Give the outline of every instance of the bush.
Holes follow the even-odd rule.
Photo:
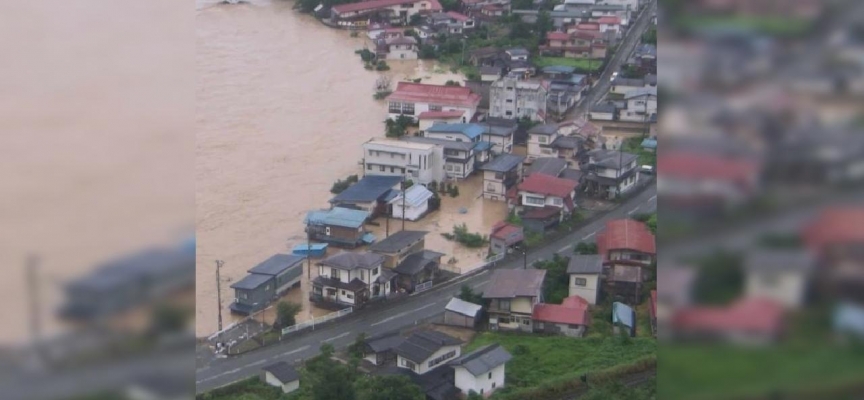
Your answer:
[[[362,61],[366,63],[372,62],[376,57],[375,53],[367,49],[363,49],[355,51],[355,54],[359,54],[361,58]]]
[[[294,325],[296,324],[296,315],[300,312],[302,308],[300,304],[284,301],[280,301],[277,305],[277,316],[275,326],[278,328],[282,328]]]
[[[579,242],[575,247],[574,252],[576,254],[584,255],[591,254],[598,254],[598,249],[596,243],[583,242]]]
[[[334,194],[338,194],[344,191],[354,183],[358,182],[359,178],[358,175],[350,175],[344,180],[338,180],[331,186],[330,192]]]
[[[510,212],[506,220],[509,223],[518,226],[522,226],[523,222],[520,216],[516,214],[515,210]]]
[[[436,193],[438,188],[438,185],[436,181],[432,181],[427,185],[427,189],[434,193]]]
[[[458,186],[454,185],[450,186],[448,184],[449,188],[448,191],[450,196],[454,198],[459,196],[459,191]]]
[[[385,71],[390,70],[390,68],[388,64],[383,60],[379,60],[376,65],[375,68],[377,71]]]
[[[475,233],[469,233],[465,223],[453,227],[453,233],[442,233],[441,235],[448,240],[453,240],[469,248],[478,248],[483,247],[488,243],[488,239],[486,236]]]

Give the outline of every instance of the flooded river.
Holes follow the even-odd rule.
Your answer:
[[[227,324],[236,319],[226,309],[234,297],[229,285],[245,276],[245,271],[275,253],[285,252],[304,239],[302,219],[308,210],[327,207],[333,181],[351,174],[361,174],[362,143],[373,137],[382,135],[386,108],[384,102],[371,99],[378,73],[365,70],[354,51],[365,45],[365,38],[351,38],[348,32],[327,28],[312,18],[292,11],[290,0],[234,5],[199,3],[196,17],[198,70],[196,186],[197,224],[197,299],[196,332],[201,337],[217,329],[215,260],[223,260],[222,281],[223,317]],[[409,227],[449,231],[456,219],[465,219],[470,229],[485,230],[504,214],[504,204],[487,204],[474,200],[479,193],[479,180],[466,183],[460,197],[444,203],[443,208],[455,213],[430,217]],[[427,62],[393,62],[388,73],[394,82],[407,78],[423,78],[423,82],[436,83],[462,79]],[[479,252],[457,249],[434,232],[429,238],[429,247],[456,257],[460,266],[475,263],[483,256]],[[304,304],[299,320],[326,313],[309,306],[307,299],[309,284],[304,280],[301,290],[293,290],[285,298]],[[472,206],[468,215],[456,214],[455,209]],[[402,225],[394,221],[390,227]]]

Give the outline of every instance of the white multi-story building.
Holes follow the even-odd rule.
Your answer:
[[[619,111],[619,120],[623,121],[638,122],[656,122],[657,110],[657,87],[650,87],[631,90],[625,94],[625,100],[627,104],[627,108]]]
[[[541,121],[545,120],[547,109],[548,83],[544,81],[532,80],[524,80],[514,76],[509,76],[498,79],[490,86],[490,103],[489,116],[493,117],[513,119],[528,118],[534,121]]]
[[[401,115],[409,116],[416,121],[422,113],[441,111],[464,111],[460,122],[467,123],[473,119],[481,99],[480,95],[472,92],[469,88],[460,86],[432,85],[409,82],[399,82],[395,91],[387,97],[388,105],[388,118],[394,119]]]
[[[440,182],[444,179],[443,148],[435,144],[412,142],[392,139],[376,138],[363,144],[364,156],[363,160],[364,166],[364,175],[405,176],[405,178],[424,185],[434,181]]]

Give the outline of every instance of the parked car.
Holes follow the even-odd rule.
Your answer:
[[[641,170],[642,173],[647,174],[654,174],[654,167],[649,165],[642,165],[640,170]]]

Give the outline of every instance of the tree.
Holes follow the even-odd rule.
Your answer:
[[[348,352],[352,357],[357,358],[362,358],[364,354],[366,334],[362,332],[357,335],[354,343],[348,347]]]
[[[694,291],[697,302],[708,304],[725,304],[739,297],[743,283],[742,258],[740,254],[721,251],[718,251],[696,263],[701,268],[694,283]]]
[[[440,3],[442,7],[444,12],[451,11],[458,11],[462,4],[461,0],[441,0]]]
[[[277,305],[277,316],[275,325],[278,327],[288,327],[296,324],[296,315],[300,312],[302,308],[300,304],[284,301],[280,301]]]
[[[413,26],[417,26],[421,24],[422,22],[422,16],[419,14],[415,14],[410,17],[409,21],[409,25]]]
[[[515,10],[529,10],[533,9],[533,0],[513,0],[511,4],[512,9]]]
[[[483,299],[481,293],[475,293],[471,287],[468,284],[461,286],[459,295],[456,297],[464,301],[476,304],[482,304]]]
[[[308,387],[308,391],[312,400],[356,400],[356,395],[354,385],[356,377],[355,373],[347,366],[340,363],[332,359],[334,349],[332,345],[328,343],[320,346],[320,354],[312,358],[306,363],[303,379]]]
[[[449,80],[445,82],[445,86],[461,86],[461,84],[459,82],[451,80]]]
[[[419,386],[415,384],[405,376],[397,375],[385,375],[383,376],[372,376],[358,380],[356,387],[357,396],[357,400],[421,400],[425,399],[425,395]]]
[[[407,132],[408,127],[413,124],[412,118],[405,115],[400,115],[395,119],[389,119],[385,120],[385,133],[387,137],[394,137],[396,138],[404,136]]]
[[[420,45],[420,50],[418,56],[421,59],[434,59],[439,58],[435,47],[427,44]]]
[[[594,254],[598,254],[598,249],[596,243],[583,242],[579,242],[575,247],[574,252],[581,255]]]
[[[537,19],[535,23],[535,28],[537,31],[539,40],[545,40],[546,34],[554,29],[554,24],[552,19],[550,15],[547,11],[542,11],[538,13]]]
[[[656,45],[657,43],[657,31],[656,27],[652,27],[646,31],[643,35],[641,40],[645,43]]]
[[[466,400],[484,400],[484,397],[475,391],[473,390],[471,390],[466,398]]]

